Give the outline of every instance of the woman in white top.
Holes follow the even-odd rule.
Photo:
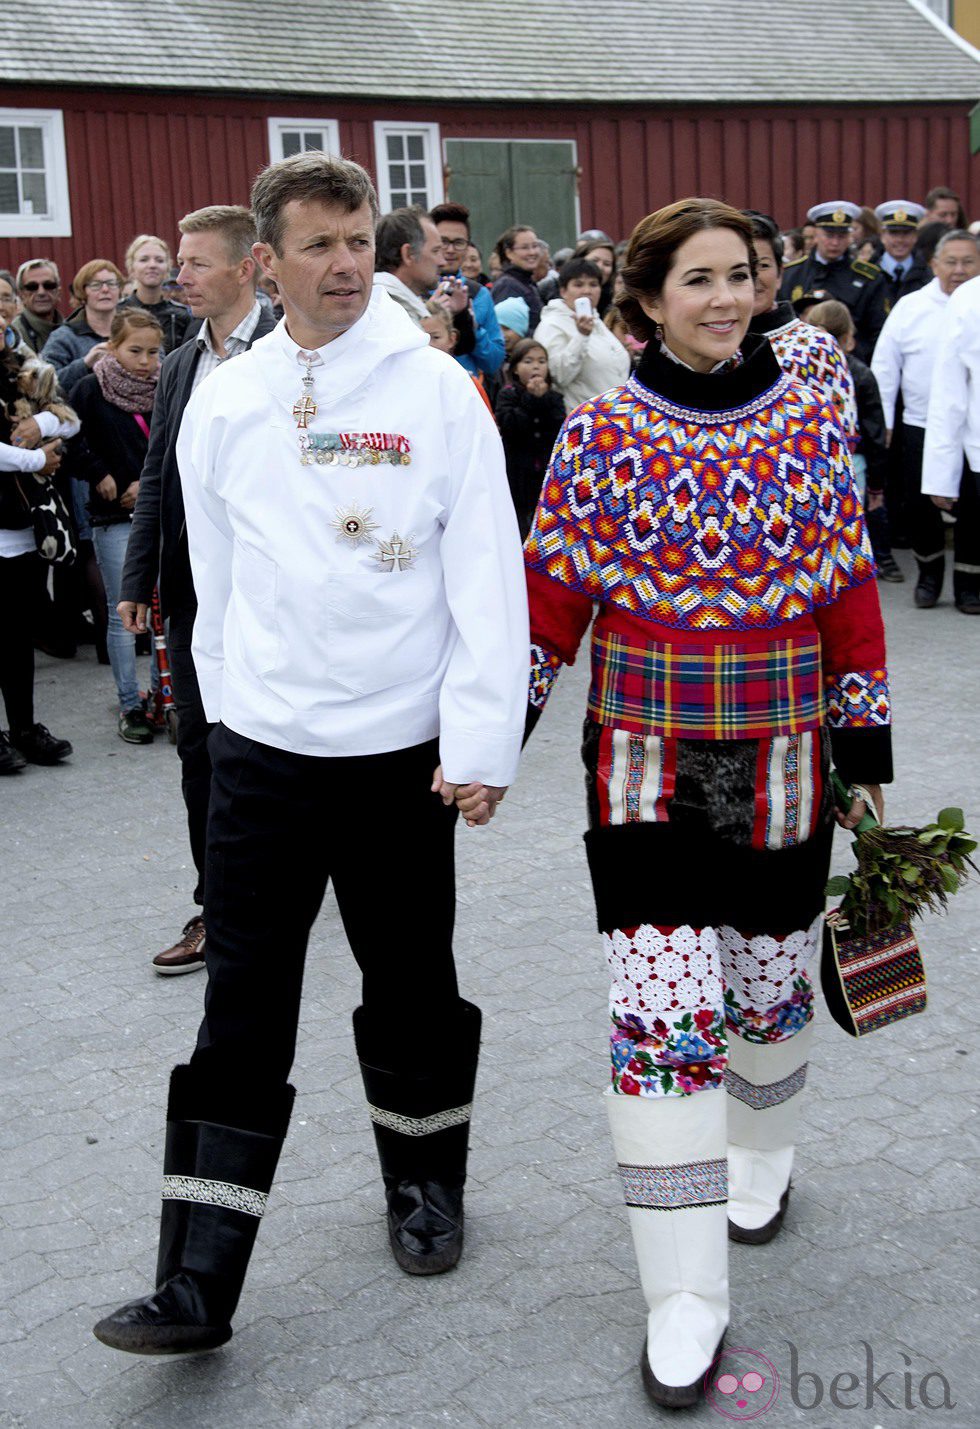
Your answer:
[[[630,370],[629,358],[622,345],[600,319],[597,312],[601,288],[601,275],[595,264],[583,258],[573,258],[564,265],[559,274],[559,297],[546,305],[534,336],[546,350],[552,379],[563,395],[567,412],[608,390],[626,383]],[[587,300],[588,311],[583,301],[576,308],[577,300]]]
[[[32,618],[39,603],[43,576],[30,513],[21,491],[21,483],[32,479],[30,473],[52,474],[60,463],[60,438],[74,435],[80,426],[72,411],[58,400],[57,383],[53,368],[33,356],[24,357],[16,332],[10,325],[9,305],[0,305],[0,686],[9,726],[9,737],[0,731],[0,775],[16,773],[29,763],[55,764],[72,752],[70,742],[54,738],[44,725],[35,723],[33,706],[34,660]],[[5,285],[11,287],[8,273],[2,275]]]

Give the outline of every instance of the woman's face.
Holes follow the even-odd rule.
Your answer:
[[[527,351],[515,366],[514,371],[521,384],[526,387],[533,377],[538,377],[547,379],[549,374],[547,356],[544,348],[536,347]]]
[[[598,307],[601,294],[601,287],[599,281],[592,277],[584,274],[570,279],[560,291],[560,296],[568,307],[574,311],[576,300],[580,297],[588,297],[594,310]]]
[[[613,252],[607,246],[599,246],[586,252],[585,258],[599,268],[603,285],[610,280],[615,265]]]
[[[676,250],[661,293],[655,298],[640,298],[640,305],[647,317],[661,326],[665,344],[671,352],[697,372],[706,373],[736,353],[745,335],[752,313],[755,295],[748,255],[743,237],[729,228],[714,228],[695,233]]]
[[[120,284],[116,274],[110,269],[104,268],[96,271],[85,285],[85,306],[88,311],[102,315],[113,312],[120,301]]]
[[[513,246],[505,249],[508,264],[523,269],[528,272],[532,272],[537,265],[540,254],[540,244],[533,229],[521,229],[515,236]]]
[[[470,244],[465,251],[460,264],[461,271],[465,277],[474,280],[478,280],[482,271],[480,251],[475,245]]]
[[[769,312],[774,307],[780,282],[780,269],[770,243],[764,239],[755,239],[754,246],[757,268],[754,286],[755,300],[753,308],[753,315]]]
[[[158,370],[161,345],[161,338],[149,328],[126,328],[118,345],[110,344],[110,350],[125,370],[135,376],[146,378],[152,377]]]
[[[131,261],[131,276],[143,288],[155,291],[160,289],[170,267],[170,258],[161,245],[153,242],[147,242],[138,249]]]
[[[6,280],[0,278],[0,342],[2,342],[3,334],[7,327],[17,315],[19,305],[15,291]]]

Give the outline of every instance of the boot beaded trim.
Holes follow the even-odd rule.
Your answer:
[[[805,1083],[808,1063],[804,1064],[782,1080],[766,1084],[758,1085],[748,1081],[733,1071],[730,1066],[726,1069],[724,1081],[725,1088],[728,1093],[754,1110],[761,1110],[782,1104],[801,1091]]]
[[[236,1210],[260,1219],[265,1211],[268,1195],[254,1189],[226,1182],[179,1175],[164,1175],[161,1199],[186,1201]]]
[[[467,1123],[471,1119],[472,1103],[459,1107],[438,1112],[424,1118],[414,1118],[374,1106],[369,1103],[368,1108],[371,1120],[377,1125],[404,1135],[419,1137],[426,1136],[449,1128]]]
[[[670,1211],[692,1207],[725,1205],[728,1194],[728,1171],[726,1158],[662,1166],[641,1166],[619,1163],[619,1169],[627,1207]]]

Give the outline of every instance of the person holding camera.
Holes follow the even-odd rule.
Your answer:
[[[37,608],[43,573],[30,512],[20,486],[29,473],[51,476],[61,462],[61,438],[74,435],[80,427],[73,411],[57,399],[57,380],[50,366],[36,358],[24,358],[18,333],[9,325],[5,309],[0,306],[0,685],[10,734],[0,732],[0,775],[18,773],[27,763],[56,764],[73,752],[70,742],[53,737],[45,726],[35,722],[33,698],[34,678],[33,613]]]
[[[607,390],[623,384],[630,374],[630,359],[624,347],[597,315],[603,281],[599,268],[588,259],[571,258],[559,272],[559,297],[546,304],[535,336],[547,353],[551,377],[563,395],[567,412]]]

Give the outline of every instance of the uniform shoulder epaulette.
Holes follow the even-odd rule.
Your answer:
[[[863,277],[871,279],[876,278],[881,275],[882,270],[878,265],[858,259],[852,262],[851,266],[852,270]]]
[[[784,269],[794,268],[805,263],[808,255],[803,255],[803,256],[793,260],[787,260],[784,264]]]

